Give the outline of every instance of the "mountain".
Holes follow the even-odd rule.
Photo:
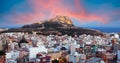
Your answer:
[[[0,32],[1,31],[9,30],[7,28],[0,28]]]
[[[48,20],[41,22],[35,23],[28,25],[23,26],[22,28],[41,28],[43,26],[47,28],[58,27],[65,27],[74,26],[72,22],[69,17],[65,16],[56,16],[56,17],[49,20]]]
[[[21,28],[12,28],[2,32],[0,33],[11,32],[26,32],[30,33],[35,32],[38,34],[49,35],[50,34],[65,35],[65,34],[72,35],[72,36],[76,34],[77,35],[85,34],[96,35],[103,35],[103,33],[97,30],[88,29],[74,26],[74,25],[69,17],[65,16],[56,16],[56,17],[49,20],[47,20],[40,22],[42,21],[35,23],[31,24],[22,26]]]

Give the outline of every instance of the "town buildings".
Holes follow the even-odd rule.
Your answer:
[[[26,33],[22,33],[18,32],[20,33],[4,33],[0,34],[0,50],[4,51],[5,53],[5,61],[3,62],[7,63],[11,62],[16,63],[31,63],[29,62],[36,63],[52,63],[56,62],[61,63],[69,63],[67,62],[76,63],[110,63],[114,63],[118,61],[119,63],[120,57],[120,40],[119,42],[120,38],[119,35],[117,33],[111,34],[104,34],[104,36],[97,36],[87,35],[85,34],[77,36],[78,35],[73,36],[63,35],[62,36],[56,35],[50,35],[46,36],[42,35],[39,35],[35,33],[31,34]]]

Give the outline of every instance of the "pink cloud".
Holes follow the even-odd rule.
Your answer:
[[[27,24],[37,22],[37,21],[49,19],[56,16],[56,15],[60,15],[69,16],[70,18],[74,18],[78,20],[78,21],[83,20],[82,22],[88,22],[95,21],[99,21],[103,23],[107,23],[107,16],[105,17],[93,14],[88,14],[86,13],[84,8],[83,7],[79,2],[81,0],[74,0],[75,3],[71,4],[73,5],[68,5],[63,1],[65,0],[27,0],[31,6],[33,11],[30,13],[21,14],[17,14],[17,15],[13,17],[13,21],[15,21],[17,25],[18,24]],[[68,1],[69,3],[69,0]],[[76,10],[78,11],[75,11]]]

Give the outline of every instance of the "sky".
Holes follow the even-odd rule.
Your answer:
[[[73,22],[75,26],[84,27],[114,27],[112,28],[120,27],[120,0],[0,0],[0,28],[13,28],[20,27],[26,24],[29,24],[34,23],[40,21],[47,20],[56,16],[66,16],[70,17],[70,18]]]

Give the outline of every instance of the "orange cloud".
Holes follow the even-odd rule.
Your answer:
[[[94,14],[88,14],[86,13],[84,8],[83,7],[80,3],[80,0],[74,0],[74,3],[72,5],[68,4],[65,4],[67,3],[63,1],[65,0],[27,0],[31,6],[32,7],[32,11],[34,12],[22,14],[18,14],[17,17],[16,15],[14,21],[18,24],[27,24],[35,22],[42,20],[44,20],[57,16],[55,15],[60,15],[69,16],[69,17],[77,19],[78,21],[85,22],[95,21],[99,21],[103,23],[106,23],[107,22],[106,17],[99,16]],[[67,0],[68,2],[70,1],[68,0]]]

